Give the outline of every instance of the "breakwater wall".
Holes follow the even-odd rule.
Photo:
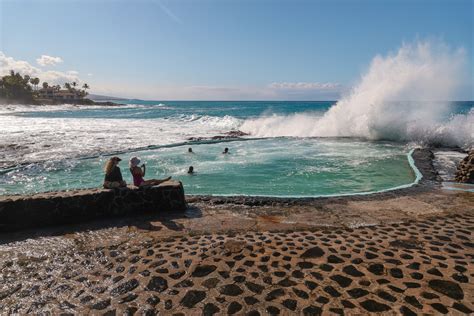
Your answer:
[[[168,181],[157,186],[138,188],[127,187],[116,189],[90,189],[42,193],[31,195],[0,196],[0,231],[13,231],[27,228],[76,223],[88,221],[94,219],[115,216],[124,216],[143,213],[183,211],[187,208],[182,182]]]

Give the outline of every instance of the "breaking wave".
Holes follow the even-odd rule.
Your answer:
[[[240,129],[255,136],[262,137],[288,136],[305,137],[361,137],[372,140],[386,140],[416,142],[421,145],[456,146],[470,148],[474,147],[474,112],[472,108],[467,113],[450,116],[451,104],[445,100],[453,100],[461,84],[466,77],[463,72],[465,61],[465,53],[463,49],[453,50],[440,42],[426,41],[413,44],[404,44],[397,53],[384,56],[375,56],[368,70],[351,92],[340,100],[324,114],[312,113],[301,113],[290,115],[275,115],[246,120]]]

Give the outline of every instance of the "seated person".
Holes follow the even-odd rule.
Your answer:
[[[103,187],[109,189],[117,188],[126,186],[126,182],[123,180],[120,168],[118,167],[118,163],[122,160],[118,157],[114,156],[108,160],[104,168],[105,176]]]
[[[134,185],[139,187],[144,186],[153,185],[157,185],[164,182],[169,180],[172,177],[168,177],[164,179],[156,179],[144,180],[143,176],[144,178],[146,171],[146,167],[143,163],[141,167],[138,166],[141,160],[137,157],[132,157],[129,162],[130,171],[133,177],[133,179]]]

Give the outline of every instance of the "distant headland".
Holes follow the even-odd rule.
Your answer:
[[[57,85],[51,85],[47,82],[42,82],[40,88],[40,79],[32,77],[28,75],[23,76],[19,73],[11,70],[9,74],[0,78],[0,104],[22,104],[45,105],[65,104],[88,105],[119,106],[119,103],[111,102],[110,99],[97,101],[90,98],[85,98],[89,95],[87,91],[91,87],[85,82],[81,88],[77,82],[66,82],[63,86]],[[119,100],[115,98],[113,100]]]

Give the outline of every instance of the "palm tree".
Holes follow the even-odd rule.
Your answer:
[[[67,82],[65,83],[64,84],[65,89],[70,90],[71,90],[71,84]]]
[[[40,79],[36,77],[37,78],[31,78],[30,81],[35,87],[35,90],[37,90],[37,87],[40,82]]]
[[[82,87],[84,90],[90,89],[89,85],[86,83],[84,83]]]
[[[77,83],[74,81],[73,80],[72,85],[74,88],[77,86]]]
[[[49,86],[47,82],[43,82],[42,86],[44,90],[45,89],[46,90]]]

